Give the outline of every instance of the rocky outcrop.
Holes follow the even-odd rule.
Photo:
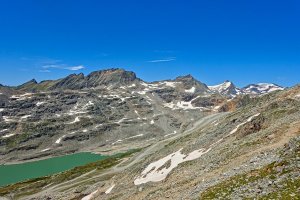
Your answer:
[[[50,88],[51,90],[64,89],[73,89],[71,90],[78,89],[76,90],[82,89],[99,88],[109,86],[115,87],[117,86],[128,85],[133,83],[138,80],[134,72],[124,71],[126,70],[120,69],[111,69],[107,70],[103,70],[97,71],[91,73],[87,76],[84,76],[84,74],[72,74],[65,78],[60,80],[54,85]]]
[[[185,90],[191,90],[192,93],[191,87],[192,88],[196,88],[193,91],[201,93],[208,92],[209,90],[206,84],[203,83],[197,80],[191,75],[189,74],[190,75],[181,76],[177,77],[174,81],[176,82],[180,82],[182,83]]]
[[[64,89],[82,89],[87,86],[86,85],[85,78],[83,73],[79,73],[81,74],[72,74],[68,76],[67,77],[60,80],[54,85],[50,88],[51,90]]]

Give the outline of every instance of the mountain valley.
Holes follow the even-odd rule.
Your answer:
[[[4,165],[28,162],[83,152],[87,152],[110,156],[109,158],[56,174],[11,184],[0,188],[0,197],[7,199],[80,199],[84,200],[97,199],[247,199],[299,199],[300,177],[299,169],[300,157],[300,86],[285,88],[272,83],[255,83],[239,89],[230,80],[216,86],[209,86],[197,80],[192,75],[180,76],[172,80],[146,82],[137,77],[135,73],[119,69],[109,69],[93,72],[86,76],[82,74],[73,74],[61,79],[38,82],[34,79],[19,86],[13,87],[0,85],[0,164]]]

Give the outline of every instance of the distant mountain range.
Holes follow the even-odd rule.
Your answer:
[[[39,83],[34,79],[31,80],[19,86],[15,87],[6,87],[0,85],[3,91],[5,87],[6,88],[6,91],[10,89],[17,91],[36,92],[43,91],[66,90],[64,89],[75,90],[101,89],[109,87],[111,89],[135,84],[137,88],[142,89],[148,87],[145,85],[149,84],[164,85],[164,83],[170,83],[169,87],[173,82],[175,87],[177,83],[181,83],[182,88],[186,90],[188,94],[192,92],[200,93],[198,92],[207,93],[217,93],[222,95],[234,97],[238,95],[260,95],[279,90],[283,90],[284,88],[275,84],[269,83],[263,83],[251,84],[243,88],[239,88],[234,85],[234,83],[227,81],[221,84],[213,86],[209,86],[197,80],[190,75],[182,76],[178,77],[174,80],[156,81],[152,83],[148,83],[138,78],[134,72],[126,71],[122,69],[107,69],[93,72],[86,76],[82,73],[78,74],[72,74],[64,78],[56,80],[46,80]]]
[[[284,90],[284,88],[278,85],[271,83],[265,83],[251,84],[244,87],[240,89],[241,88],[236,87],[233,83],[229,81],[225,81],[224,83],[217,85],[213,86],[209,86],[209,89],[220,94],[225,95],[231,96],[233,97],[239,95],[248,95],[246,94],[253,95],[261,95],[266,94],[270,92],[281,90]]]

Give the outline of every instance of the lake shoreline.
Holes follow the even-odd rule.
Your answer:
[[[0,187],[4,187],[8,185],[36,178],[57,174],[71,169],[91,163],[109,158],[110,156],[105,155],[97,154],[93,152],[79,152],[76,153],[54,157],[41,159],[33,161],[11,164],[0,165],[0,176],[1,178],[0,183]]]

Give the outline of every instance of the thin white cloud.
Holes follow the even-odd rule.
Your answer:
[[[45,69],[55,68],[58,69],[63,69],[64,67],[64,65],[58,64],[49,64],[47,65],[43,65],[42,68]]]
[[[42,66],[42,67],[45,73],[47,69],[49,73],[50,71],[49,69],[53,68],[54,69],[62,69],[66,70],[75,71],[83,69],[85,69],[85,66],[81,65],[75,66],[68,66],[64,64],[49,64],[51,65],[46,65]]]
[[[70,70],[72,71],[75,71],[80,70],[86,68],[82,65],[78,65],[80,66],[73,66],[64,68]]]
[[[147,62],[154,63],[164,62],[168,62],[176,60],[176,57],[169,57],[171,58],[167,58],[154,60],[147,61]]]

